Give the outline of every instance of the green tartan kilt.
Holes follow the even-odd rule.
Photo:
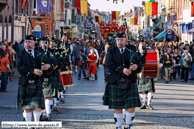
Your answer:
[[[152,91],[155,92],[155,88],[153,79],[147,78],[141,78],[143,79],[139,79],[138,82],[138,91],[139,93],[143,92],[147,92],[146,93],[150,90],[154,90]]]
[[[56,83],[55,85],[56,81],[56,79],[57,78],[53,77],[51,79],[50,77],[48,84],[49,84],[48,87],[44,88],[43,90],[44,98],[47,98],[55,96],[57,88],[56,90]]]
[[[64,90],[64,88],[60,77],[60,73],[58,73],[56,77],[57,79],[57,90]]]
[[[40,108],[44,109],[45,107],[44,100],[43,91],[42,84],[39,84],[37,87],[37,91],[35,95],[33,96],[31,96],[27,95],[26,91],[26,87],[28,86],[23,86],[19,85],[17,97],[17,102],[16,109],[22,109],[20,110],[29,109]]]
[[[109,109],[125,109],[130,108],[139,107],[141,106],[139,97],[138,90],[136,83],[131,84],[126,88],[128,89],[123,90],[118,87],[117,84],[113,84],[107,83],[105,90],[105,92],[103,98],[103,105],[105,105],[109,106]]]

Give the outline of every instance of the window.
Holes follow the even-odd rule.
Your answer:
[[[0,15],[0,23],[3,23],[3,17],[4,16]]]
[[[64,17],[65,15],[64,20],[66,24],[67,22],[67,10],[65,10],[65,14]]]
[[[18,12],[18,0],[16,0],[16,4],[15,7],[16,5],[15,9],[16,15]]]

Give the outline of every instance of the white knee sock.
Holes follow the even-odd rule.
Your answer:
[[[33,110],[34,117],[34,121],[37,122],[39,122],[40,118],[41,112],[37,112]]]
[[[152,100],[153,93],[149,93],[148,91],[148,106],[151,102],[151,98]]]
[[[65,92],[66,91],[66,87],[64,87]]]
[[[60,97],[60,93],[58,93],[58,100]]]
[[[145,104],[146,98],[146,94],[143,94],[142,97],[142,102],[144,106]]]
[[[123,109],[123,118],[125,118],[126,114],[126,109]]]
[[[24,117],[27,122],[30,122],[31,121],[32,113],[30,112],[26,113],[24,110],[23,115]]]
[[[45,102],[46,115],[49,116],[47,115],[51,114],[50,103],[49,104],[49,99],[46,99]]]
[[[53,98],[54,102],[54,107],[58,106],[57,105],[57,98]]]
[[[52,107],[53,103],[53,100],[49,100],[49,105],[50,109],[49,107],[50,111],[49,109],[49,114],[47,114],[47,117],[50,113],[51,114]]]
[[[64,98],[63,94],[63,90],[61,93],[60,91],[61,98]]]
[[[135,116],[135,112],[133,113],[129,113],[127,110],[126,113],[126,123],[125,128],[128,128],[130,125],[132,120],[132,116],[133,118]]]
[[[44,116],[46,116],[46,110],[44,109],[42,110],[41,111]],[[46,106],[46,105],[45,104],[45,106]]]
[[[116,118],[116,125],[118,128],[119,129],[123,128],[122,127],[122,124],[123,114],[118,114],[114,113],[114,118]]]
[[[140,99],[144,98],[143,97],[143,94],[139,94]]]

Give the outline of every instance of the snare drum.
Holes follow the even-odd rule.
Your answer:
[[[64,72],[60,72],[60,75],[63,86],[66,87],[74,86],[73,80],[72,71],[62,71]]]
[[[159,59],[159,52],[156,50],[157,51],[153,50],[149,50],[147,51],[146,60],[146,64],[145,64],[143,69],[139,76],[141,78],[147,77],[148,78],[154,78],[158,77],[157,78],[159,77],[159,72],[160,66],[159,62],[160,64]]]

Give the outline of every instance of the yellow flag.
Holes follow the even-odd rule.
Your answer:
[[[86,0],[81,0],[81,13],[84,17],[84,13],[87,17],[88,15],[88,1]]]
[[[116,18],[117,22],[120,15],[120,11],[116,11]]]
[[[152,2],[147,2],[145,3],[146,5],[146,16],[148,16],[148,15],[152,16]]]
[[[130,18],[131,24],[134,25],[134,18]]]
[[[99,23],[101,23],[102,19],[102,16],[98,16]]]

